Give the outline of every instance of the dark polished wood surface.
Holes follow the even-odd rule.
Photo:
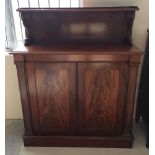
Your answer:
[[[26,29],[27,42],[29,46],[20,46],[12,52],[17,69],[19,82],[24,120],[25,127],[24,142],[24,146],[58,146],[103,147],[132,147],[133,142],[132,129],[133,111],[138,69],[142,53],[137,47],[131,45],[131,33],[134,16],[137,7],[116,7],[112,8],[93,8],[71,9],[19,9]]]
[[[117,63],[109,62],[89,62],[85,63],[78,63],[78,79],[79,85],[78,83],[79,105],[79,124],[80,132],[84,135],[102,135],[106,136],[110,134],[119,134],[123,132],[123,117],[125,109],[125,105],[127,93],[127,87],[129,72],[129,64],[121,62]]]
[[[58,52],[54,51],[49,47],[32,46],[13,51],[14,60],[17,67],[24,116],[25,126],[25,136],[24,140],[25,146],[83,146],[106,147],[131,147],[133,142],[132,131],[132,121],[134,102],[134,98],[136,87],[137,74],[142,52],[137,47],[127,48],[117,48],[110,50],[110,47],[106,47],[107,50],[89,52],[82,49],[74,52],[66,51],[66,50]],[[57,135],[60,138],[53,138]],[[126,138],[122,139],[123,134]],[[81,139],[80,136],[84,136]],[[20,64],[21,66],[19,71]]]
[[[31,110],[32,122],[33,130],[36,132],[45,133],[45,132],[50,134],[51,133],[55,135],[58,134],[58,135],[63,134],[65,133],[70,135],[75,132],[76,124],[76,106],[72,106],[76,103],[75,97],[76,93],[76,88],[75,90],[76,85],[75,64],[71,63],[53,63],[55,64],[49,63],[27,63],[26,66],[28,78],[29,95],[30,99]]]
[[[109,44],[121,44],[132,45],[132,39],[131,37],[132,33],[132,27],[135,15],[135,11],[139,9],[136,7],[109,7],[103,8],[79,8],[73,9],[69,8],[57,9],[50,9],[52,8],[47,9],[43,8],[39,9],[23,8],[17,9],[20,13],[23,23],[25,27],[26,36],[25,45],[31,45],[35,44],[46,45],[65,43],[66,44],[88,43],[90,44],[94,43]]]
[[[77,137],[79,136],[73,137],[75,136],[70,137],[64,136],[66,137],[46,136],[23,136],[24,141],[24,145],[26,146],[30,146],[47,147],[51,147],[49,146],[58,147],[93,147],[97,148],[96,147],[116,148],[127,148],[125,147],[131,148],[133,144],[133,137],[130,135],[123,136],[122,134],[122,136],[104,137],[87,137],[89,136],[83,137]]]
[[[44,54],[46,51],[46,54],[50,53],[57,54],[93,54],[94,51],[96,55],[97,54],[120,54],[118,53],[125,54],[143,54],[143,52],[142,52],[135,46],[134,45],[130,47],[131,46],[123,45],[116,45],[112,44],[108,46],[109,45],[99,44],[79,44],[75,45],[71,44],[64,44],[43,46],[39,45],[24,46],[23,44],[18,44],[18,45],[10,54],[22,53],[25,54],[36,54],[34,53]]]
[[[56,12],[74,12],[89,11],[96,11],[94,12],[100,11],[104,11],[106,12],[111,11],[109,12],[114,11],[133,11],[138,10],[138,7],[136,6],[124,6],[122,7],[88,7],[72,8],[58,8],[60,9],[54,8],[40,8],[42,9],[38,8],[18,8],[17,11],[22,12],[38,12],[36,11],[41,12],[39,11],[51,12],[55,11]]]

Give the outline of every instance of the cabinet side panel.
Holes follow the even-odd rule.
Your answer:
[[[30,136],[28,135],[32,135],[32,130],[31,121],[30,110],[29,99],[27,85],[27,75],[25,67],[25,64],[22,62],[16,62],[17,73],[18,75],[19,86],[21,99],[22,107],[23,114],[24,120],[25,131],[25,135]]]
[[[135,100],[136,85],[137,81],[138,67],[138,65],[132,65],[131,63],[130,69],[129,82],[128,86],[128,90],[127,103],[125,117],[125,125],[124,132],[127,133],[131,133],[133,120],[133,112]]]

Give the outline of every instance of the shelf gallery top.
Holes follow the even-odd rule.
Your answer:
[[[66,44],[75,44],[73,45],[80,44],[101,44],[106,45],[112,44],[127,45],[132,46],[132,27],[135,15],[135,11],[139,8],[135,6],[129,6],[127,7],[95,7],[73,8],[18,8],[17,11],[19,11],[21,15],[21,18],[25,27],[25,31],[26,35],[25,44],[27,46],[35,44],[40,45]]]

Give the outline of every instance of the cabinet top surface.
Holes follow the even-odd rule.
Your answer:
[[[113,45],[106,46],[100,45],[80,45],[79,46],[69,45],[65,44],[60,46],[61,45],[48,46],[32,45],[27,47],[22,44],[21,45],[17,45],[19,46],[9,54],[49,54],[47,53],[52,54],[143,54],[142,50],[141,52],[136,46],[129,47],[131,46]]]
[[[134,11],[140,9],[136,6],[124,6],[120,7],[88,7],[72,8],[18,8],[17,11],[22,12],[37,12],[35,11],[40,12],[61,12],[64,11],[62,12],[66,11],[64,12],[68,11],[66,12],[70,11],[72,12],[73,11]]]

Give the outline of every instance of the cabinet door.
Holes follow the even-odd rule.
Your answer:
[[[114,62],[116,63],[104,62],[90,62],[86,63],[79,63],[78,66],[78,105],[79,125],[80,135],[91,135],[98,136],[96,135],[104,136],[110,134],[118,134],[122,133],[123,127],[124,118],[124,114],[126,102],[128,82],[129,69],[129,65],[126,63]]]
[[[27,63],[26,68],[27,68],[28,82],[28,89],[30,101],[31,114],[33,131],[37,134],[50,135],[74,135],[76,131],[76,96],[75,98],[76,91],[75,87],[76,75],[76,69],[75,64],[71,63]]]

